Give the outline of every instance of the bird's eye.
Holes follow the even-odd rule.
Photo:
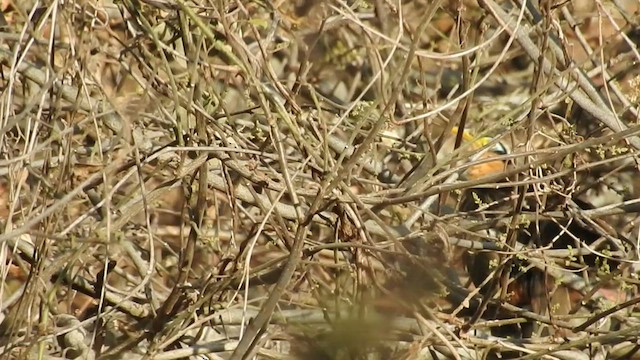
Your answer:
[[[508,150],[504,144],[500,142],[498,142],[489,150],[491,151],[498,155],[504,155],[508,154]],[[480,148],[484,147],[491,143],[494,139],[495,138],[488,137],[484,137],[478,140],[478,144]]]
[[[506,147],[502,142],[499,142],[495,144],[495,145],[492,149],[492,151],[499,155],[505,155],[509,153],[508,149]]]

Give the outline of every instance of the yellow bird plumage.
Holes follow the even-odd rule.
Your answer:
[[[502,160],[494,160],[496,161],[483,162],[477,165],[472,166],[465,171],[464,176],[469,179],[478,179],[490,175],[502,172],[505,170],[505,162]],[[496,139],[489,137],[476,137],[469,131],[465,129],[462,136],[465,143],[469,143],[474,151],[480,151],[492,143]],[[476,160],[486,160],[501,155],[505,155],[509,153],[505,145],[501,142],[497,142]],[[452,135],[456,135],[459,131],[458,127],[454,127],[451,131]]]

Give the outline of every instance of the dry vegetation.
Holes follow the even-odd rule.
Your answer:
[[[185,357],[223,359],[478,359],[505,351],[504,356],[617,359],[638,357],[638,235],[640,130],[637,105],[640,96],[638,2],[628,0],[533,1],[528,8],[514,1],[370,1],[80,0],[49,2],[2,0],[0,24],[0,196],[1,358],[174,359]],[[538,311],[528,302],[516,303],[505,282],[528,267],[544,272],[549,287],[569,289],[568,312]],[[469,141],[447,149],[453,125],[490,137],[511,149],[498,159],[508,164],[504,172],[471,178],[470,163],[479,161]],[[557,223],[569,234],[574,222],[597,237],[588,243],[576,233],[572,245],[539,247],[514,240],[544,221]],[[463,260],[483,249],[493,255],[488,291],[476,291]],[[492,326],[535,321],[536,334],[525,338],[489,330]],[[423,164],[408,182],[401,180],[424,156]]]

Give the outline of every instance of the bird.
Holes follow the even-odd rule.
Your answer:
[[[453,164],[463,170],[457,172],[462,180],[475,181],[487,177],[502,184],[497,188],[479,187],[470,187],[450,197],[448,204],[439,204],[440,214],[499,225],[481,231],[474,240],[492,238],[498,242],[510,233],[509,219],[516,218],[521,211],[536,212],[536,203],[532,189],[525,186],[509,186],[510,179],[505,177],[501,179],[495,175],[504,174],[510,166],[506,159],[513,157],[507,145],[493,137],[475,135],[472,130],[452,127],[435,157],[431,154],[425,155],[413,169],[405,175],[398,186],[409,190],[417,188],[431,176],[443,170],[455,170]],[[558,283],[555,278],[544,270],[537,268],[522,256],[500,254],[496,251],[471,251],[462,248],[462,271],[466,271],[469,289],[478,289],[480,297],[495,303],[496,299],[546,317],[550,313],[561,315],[567,314],[580,299],[581,295],[570,288]],[[566,216],[556,220],[548,219],[533,221],[529,225],[516,224],[510,229],[520,248],[576,249],[580,242],[591,245],[601,238],[598,232],[572,218],[571,211],[592,209],[587,201],[550,194],[539,211],[565,212]],[[530,321],[521,324],[500,326],[492,329],[492,335],[516,338],[529,338],[539,328]],[[403,242],[410,253],[423,257],[437,257],[433,244],[414,236],[410,236]],[[490,306],[492,313],[482,314],[483,319],[501,319],[514,316],[500,311],[500,306]],[[406,267],[405,273],[416,273],[411,278],[412,288],[426,277],[414,267]],[[472,163],[466,165],[459,159],[455,165],[455,139],[461,137],[460,152]],[[596,256],[588,256],[582,265],[594,268],[598,260]],[[517,196],[524,192],[523,201],[517,208]],[[399,232],[406,235],[411,233],[408,228]],[[432,288],[433,284],[429,283],[424,286]],[[566,204],[573,204],[573,210]],[[446,271],[450,276],[454,271]],[[430,209],[434,214],[437,209]]]
[[[469,158],[480,161],[479,163],[471,166],[462,173],[463,178],[472,179],[476,179],[501,172],[505,170],[505,164],[504,160],[485,161],[488,159],[502,155],[508,154],[508,147],[503,143],[491,137],[485,136],[477,136],[470,130],[464,129],[461,134],[462,142],[460,146],[462,151],[461,155],[469,155]],[[397,186],[407,189],[407,194],[416,193],[420,190],[419,184],[423,182],[426,177],[436,169],[447,169],[446,164],[451,162],[451,156],[456,150],[455,145],[456,139],[460,131],[459,127],[455,126],[450,129],[449,135],[444,138],[435,158],[435,160],[431,152],[427,152],[422,158],[399,182]]]
[[[436,173],[450,167],[451,158],[447,156],[454,153],[455,139],[460,133],[462,139],[461,150],[457,153],[468,154],[468,158],[478,157],[483,160],[490,160],[494,156],[504,155],[508,153],[507,146],[491,137],[477,136],[471,131],[467,130],[460,131],[459,127],[453,126],[450,131],[441,133],[442,144],[439,151],[428,151],[418,162],[397,184],[397,188],[409,190],[404,195],[411,194],[432,172]],[[403,297],[420,298],[425,292],[431,294],[439,292],[433,290],[439,287],[432,270],[436,263],[441,264],[447,261],[448,250],[444,249],[443,244],[426,239],[414,232],[403,223],[393,227],[402,240],[403,247],[408,253],[421,258],[421,262],[403,258],[394,258],[394,263],[398,264],[403,274],[394,284],[399,288],[406,289],[406,294],[415,292],[414,296]],[[498,160],[477,162],[461,173],[462,178],[474,179],[504,171],[504,160]],[[450,280],[450,284],[459,285],[459,281],[455,270],[447,267],[441,277]],[[453,213],[456,209],[454,203],[443,206],[444,213]],[[384,205],[372,207],[372,212],[383,212]],[[397,206],[392,212],[396,214],[402,213],[405,209]],[[435,214],[436,209],[429,209]]]

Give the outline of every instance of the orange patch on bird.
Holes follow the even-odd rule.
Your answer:
[[[506,167],[506,163],[501,160],[494,160],[496,161],[485,162],[471,167],[467,169],[466,173],[466,177],[473,180],[477,179],[491,175],[504,172]],[[482,158],[488,158],[495,157],[497,154],[490,153],[486,153]]]
[[[482,162],[479,164],[469,167],[465,172],[465,178],[473,180],[478,179],[483,177],[500,173],[505,171],[506,165],[505,161],[501,160],[497,160],[493,161]],[[494,141],[494,139],[489,137],[474,137],[469,131],[465,130],[463,133],[463,138],[464,142],[472,144],[472,148],[478,151],[482,150]],[[508,151],[502,143],[499,142],[488,148],[476,161],[487,160],[498,156],[507,154]],[[451,131],[453,135],[457,135],[458,131],[458,127],[454,127]]]

